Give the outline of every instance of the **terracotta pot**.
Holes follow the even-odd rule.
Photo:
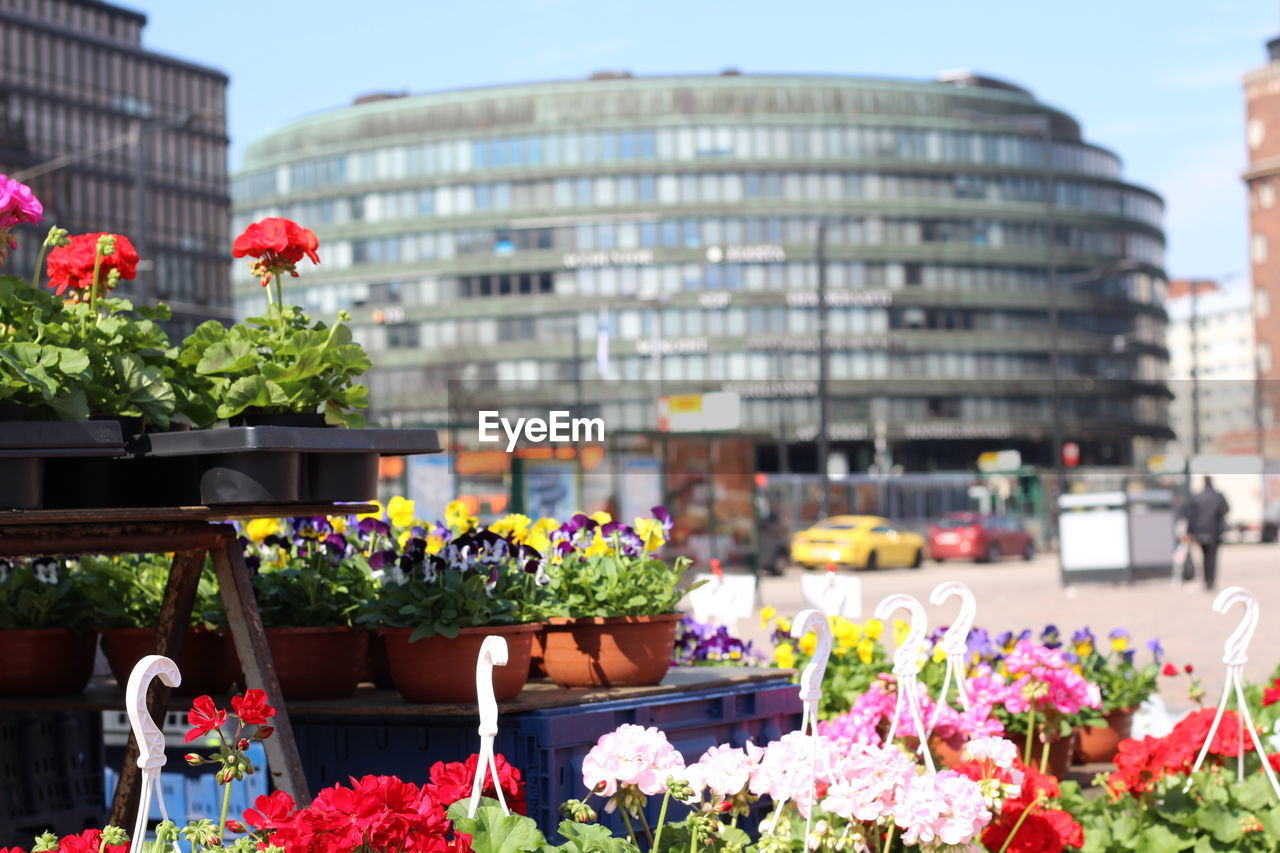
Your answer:
[[[354,694],[366,664],[368,635],[366,630],[338,627],[269,628],[265,631],[284,699],[292,700],[348,698]]]
[[[669,669],[673,651],[676,626],[681,613],[647,616],[567,619],[554,617],[546,627],[544,664],[549,677],[562,687],[610,687],[655,685],[662,681]]]
[[[1060,780],[1064,779],[1070,768],[1076,741],[1076,732],[1073,731],[1070,736],[1050,741],[1048,762],[1046,771]],[[1016,746],[1019,759],[1023,758],[1026,741],[1025,735],[1008,733],[1004,736]],[[1032,763],[1038,770],[1044,744],[1037,739],[1032,746]]]
[[[92,675],[97,638],[97,630],[78,632],[61,628],[0,630],[0,697],[40,697],[73,695],[82,692]]]
[[[529,675],[530,679],[539,679],[548,677],[545,665],[545,627],[541,627],[533,636]]]
[[[475,664],[484,638],[493,635],[505,637],[508,647],[508,665],[492,669],[496,701],[509,701],[518,696],[527,681],[533,636],[541,626],[537,623],[517,625],[465,628],[455,637],[432,636],[409,642],[413,629],[382,628],[378,632],[385,644],[392,677],[397,690],[410,702],[433,704],[474,704],[477,700],[475,681]]]
[[[202,629],[190,628],[187,633],[177,663],[182,676],[182,684],[172,692],[176,696],[221,695],[227,693],[233,682],[241,681],[237,658],[229,634]],[[102,647],[113,675],[122,687],[127,684],[129,676],[138,660],[153,652],[155,631],[151,628],[118,628],[102,630]]]
[[[1134,714],[1134,708],[1123,708],[1113,710],[1103,715],[1107,722],[1107,726],[1084,726],[1077,730],[1077,742],[1074,757],[1077,764],[1110,763],[1117,754],[1119,743],[1130,737]]]
[[[962,734],[955,739],[959,744],[958,748],[952,742],[933,734],[929,739],[929,747],[939,767],[950,768],[956,766],[964,761],[963,753],[966,741]]]
[[[374,686],[380,689],[394,689],[394,681],[392,677],[384,639],[376,633],[369,633],[368,641],[367,678]]]

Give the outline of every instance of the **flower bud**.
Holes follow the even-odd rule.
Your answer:
[[[228,830],[234,833],[241,834],[247,831],[245,827],[241,822],[233,819],[229,819],[226,824]]]
[[[120,845],[128,842],[128,835],[125,830],[119,827],[108,825],[103,828],[101,838],[103,843],[110,845]]]
[[[270,726],[260,726],[254,736],[255,740],[263,741],[269,738],[274,732],[274,727]]]
[[[191,766],[198,766],[205,763],[205,759],[195,753],[189,753],[184,756],[184,760]]]
[[[155,831],[156,833],[157,842],[164,844],[170,844],[176,841],[179,836],[179,831],[177,826],[172,820],[165,820],[158,824]]]
[[[244,751],[248,749],[250,744],[249,740],[245,738],[241,738],[237,744],[237,750]]]
[[[99,236],[97,243],[97,254],[104,257],[113,254],[116,249],[116,238],[114,234],[104,233]]]
[[[32,853],[45,853],[58,850],[58,838],[50,832],[46,831],[36,838],[32,848]]]

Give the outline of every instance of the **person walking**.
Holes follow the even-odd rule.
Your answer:
[[[1217,554],[1225,526],[1225,520],[1230,508],[1226,498],[1214,488],[1211,478],[1205,475],[1201,490],[1190,496],[1183,508],[1183,514],[1186,524],[1183,541],[1187,543],[1196,542],[1200,547],[1203,570],[1204,589],[1212,591],[1215,587],[1217,570]]]

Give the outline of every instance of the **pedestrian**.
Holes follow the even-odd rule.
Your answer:
[[[1182,512],[1186,525],[1182,540],[1189,544],[1194,541],[1199,545],[1202,559],[1204,587],[1208,590],[1214,590],[1217,570],[1217,554],[1225,526],[1225,520],[1229,510],[1229,504],[1223,495],[1215,489],[1210,476],[1204,476],[1201,490],[1189,497]]]

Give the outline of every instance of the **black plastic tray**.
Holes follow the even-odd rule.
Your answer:
[[[92,420],[88,421],[0,421],[0,456],[49,457],[92,456],[118,456],[124,454],[125,448],[120,424],[113,420]]]
[[[335,453],[375,453],[381,456],[392,456],[437,453],[441,451],[437,431],[430,429],[357,429],[310,427],[255,426],[251,427],[230,427],[182,432],[148,434],[139,436],[131,443],[130,452],[135,455],[162,457],[255,452],[290,452],[324,454]]]

